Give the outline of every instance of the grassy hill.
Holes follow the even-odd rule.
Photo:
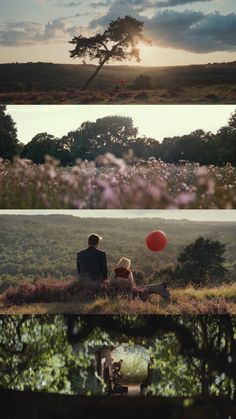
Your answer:
[[[235,103],[236,95],[236,61],[229,63],[218,63],[203,65],[198,65],[163,67],[123,66],[105,66],[91,84],[88,91],[82,93],[80,90],[85,82],[95,69],[95,65],[58,64],[46,63],[24,63],[0,64],[0,98],[3,103],[44,103],[108,103],[112,102],[145,103],[177,102],[226,103]],[[135,79],[142,74],[151,77],[151,91],[146,90],[139,92],[132,91],[132,85]],[[114,93],[114,89],[121,79],[125,79],[127,88],[123,91]]]
[[[42,314],[122,314],[154,314],[162,315],[169,314],[173,315],[224,314],[236,315],[236,284],[226,284],[221,286],[212,288],[203,287],[197,290],[191,286],[186,288],[169,288],[171,295],[171,299],[167,302],[163,300],[158,296],[152,296],[146,303],[137,298],[132,300],[128,299],[121,295],[113,299],[96,297],[88,299],[82,299],[80,293],[75,293],[62,301],[58,301],[58,293],[55,292],[55,299],[51,298],[50,302],[43,301],[39,302],[32,301],[24,304],[10,304],[4,300],[4,294],[0,295],[0,314],[9,315]],[[47,280],[45,280],[43,285],[47,286]]]
[[[236,305],[235,262],[236,246],[235,242],[236,226],[233,222],[196,222],[184,220],[142,219],[136,219],[82,218],[64,215],[37,215],[33,216],[15,215],[0,215],[0,233],[1,237],[0,250],[0,293],[0,314],[9,314],[80,313],[146,313],[163,314],[236,313]],[[135,278],[140,286],[150,282],[160,282],[158,270],[170,263],[175,263],[179,254],[187,244],[195,240],[200,235],[220,240],[226,244],[226,266],[229,270],[226,280],[222,282],[214,282],[209,286],[204,285],[199,289],[195,289],[190,278],[187,286],[182,288],[173,280],[168,284],[171,295],[171,300],[166,302],[158,296],[152,296],[145,302],[137,298],[131,300],[122,295],[117,295],[113,298],[80,293],[82,291],[69,292],[70,284],[69,278],[76,278],[76,252],[86,246],[87,235],[92,232],[96,232],[104,237],[100,247],[107,252],[109,270],[110,272],[122,255],[131,258]],[[166,232],[168,239],[168,245],[164,251],[158,254],[150,252],[146,247],[145,242],[146,235],[155,228]],[[19,303],[9,303],[4,297],[4,291],[10,286],[19,287],[23,283],[23,287],[19,292]],[[31,299],[31,284],[38,287],[37,292]],[[25,303],[26,292],[29,297]]]

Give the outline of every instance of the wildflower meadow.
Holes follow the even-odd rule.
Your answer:
[[[131,164],[124,159],[119,159],[108,152],[105,156],[100,156],[94,161],[79,161],[72,167],[60,168],[58,162],[50,157],[46,158],[45,164],[37,165],[28,160],[16,158],[12,162],[0,160],[0,209],[70,208],[79,209],[133,209],[137,208],[144,209],[236,209],[236,169],[229,164],[221,167],[211,165],[207,166],[202,166],[197,163],[181,162],[177,165],[150,158],[146,161],[140,160]]]

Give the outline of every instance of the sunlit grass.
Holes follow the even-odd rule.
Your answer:
[[[175,104],[179,103],[184,104],[215,104],[220,103],[235,104],[236,98],[236,90],[235,85],[215,85],[211,86],[204,86],[174,87],[165,88],[161,87],[148,90],[143,89],[138,91],[131,90],[128,86],[124,92],[116,92],[114,88],[102,89],[90,89],[84,92],[79,89],[69,89],[57,90],[53,89],[48,91],[18,92],[0,93],[0,99],[1,103],[28,104],[26,103],[35,104],[113,104]]]
[[[133,299],[125,298],[119,295],[115,298],[101,297],[89,300],[83,300],[78,292],[65,301],[61,302],[53,301],[49,303],[44,302],[40,302],[21,305],[5,305],[2,298],[0,298],[0,314],[44,314],[48,313],[53,314],[69,313],[112,314],[224,314],[228,313],[232,314],[236,314],[236,284],[232,283],[210,288],[205,287],[197,289],[193,287],[170,289],[171,297],[169,302],[164,301],[158,296],[151,296],[147,302],[143,302],[138,298]]]

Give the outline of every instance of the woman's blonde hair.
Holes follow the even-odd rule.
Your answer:
[[[123,257],[119,260],[119,261],[117,265],[117,267],[121,267],[124,268],[129,269],[131,265],[131,260],[127,258]]]

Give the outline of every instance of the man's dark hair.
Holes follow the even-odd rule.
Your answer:
[[[90,234],[88,237],[88,245],[91,246],[97,246],[101,238],[101,237],[96,234],[92,233],[94,234]]]

